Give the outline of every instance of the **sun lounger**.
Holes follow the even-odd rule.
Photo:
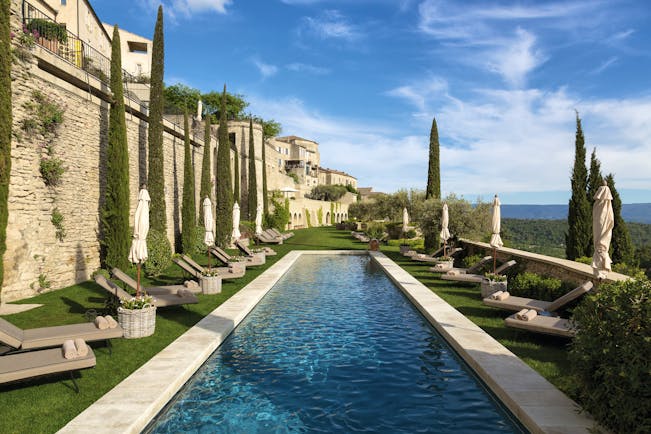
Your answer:
[[[238,261],[237,257],[230,255],[221,248],[213,245],[210,249],[210,253],[211,252],[223,262],[225,261],[225,264],[230,264],[236,262],[241,262],[243,261]],[[255,266],[262,265],[266,262],[264,256],[254,256],[252,257],[246,256],[240,258],[244,259],[244,263],[248,266]]]
[[[255,256],[253,252],[239,240],[236,240],[234,244],[239,251],[244,255],[248,257],[253,257]]]
[[[93,367],[96,365],[96,358],[91,348],[87,346],[87,355],[66,359],[62,348],[55,348],[24,352],[0,356],[0,384],[4,384],[42,376],[64,373],[70,373],[70,377],[74,385],[76,393],[80,391],[73,375],[76,371]]]
[[[477,274],[463,273],[459,273],[452,270],[448,272],[441,275],[441,279],[461,282],[476,283],[481,283],[485,279],[484,275]],[[495,272],[496,274],[500,274],[512,267],[516,264],[516,260],[511,260],[506,262],[496,269]]]
[[[565,337],[572,337],[576,335],[576,330],[571,321],[567,319],[557,317],[536,315],[533,319],[527,320],[523,320],[517,319],[516,314],[514,314],[505,319],[505,326],[516,328],[533,332],[546,334]]]
[[[1,318],[0,319],[0,343],[8,346],[15,350],[26,350],[51,347],[61,345],[67,340],[80,338],[87,342],[98,341],[105,340],[110,349],[110,339],[123,337],[123,329],[118,325],[114,328],[99,329],[93,322],[27,329],[22,329]]]
[[[448,274],[451,271],[457,274],[474,274],[478,273],[481,268],[485,265],[492,260],[492,256],[486,256],[470,267],[466,269],[467,268],[455,268],[448,270]],[[437,271],[432,268],[428,269],[431,271]]]
[[[207,268],[203,267],[187,255],[182,255],[181,258],[174,258],[172,259],[176,264],[193,277],[199,279],[208,271]],[[245,276],[245,268],[239,270],[227,267],[211,267],[211,270],[216,271],[221,276],[222,280],[239,278]]]
[[[283,244],[284,240],[283,238],[275,237],[270,236],[268,233],[262,232],[260,233],[255,235],[256,238],[259,242],[269,244]]]
[[[157,307],[164,307],[198,303],[197,297],[193,294],[184,294],[180,296],[176,293],[171,292],[156,294],[150,294],[154,296],[154,305]],[[94,280],[104,289],[121,299],[126,300],[133,298],[133,296],[124,290],[114,282],[97,273]],[[136,284],[134,280],[124,273],[122,271],[121,275],[127,276],[130,283],[122,281],[130,287],[131,283]],[[147,288],[141,287],[143,291],[147,292]],[[184,290],[189,289],[181,285],[180,285]],[[131,287],[135,290],[135,286]]]
[[[489,296],[483,299],[483,303],[489,306],[506,310],[517,311],[524,309],[532,309],[538,312],[548,312],[553,313],[559,310],[564,306],[576,299],[589,292],[593,286],[592,282],[586,280],[586,282],[553,301],[550,302],[546,301],[514,296],[509,296],[502,300],[498,300],[494,299]]]
[[[432,255],[421,254],[418,254],[411,256],[411,260],[422,262],[439,262],[441,257],[436,257]],[[448,257],[452,257],[464,249],[458,247],[456,248],[451,248],[447,251]]]
[[[273,228],[269,228],[268,230],[267,228],[267,233],[284,239],[288,239],[294,236],[294,233],[292,232],[283,233],[278,230],[279,229]]]

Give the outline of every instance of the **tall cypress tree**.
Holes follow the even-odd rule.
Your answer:
[[[440,176],[440,150],[436,119],[433,118],[431,130],[430,134],[429,155],[428,178],[426,192],[426,199],[433,198],[440,199],[441,195]]]
[[[158,13],[153,40],[150,88],[148,143],[148,188],[151,199],[150,210],[150,227],[166,235],[166,208],[164,188],[164,165],[163,142],[163,108],[164,104],[163,95],[164,59],[163,12],[162,5],[158,9]]]
[[[594,203],[594,197],[596,193],[599,188],[603,183],[603,177],[601,173],[601,169],[600,162],[596,156],[596,148],[593,148],[593,151],[591,155],[589,174],[588,183],[587,198],[591,205],[595,204]]]
[[[230,147],[226,109],[226,84],[224,86],[220,107],[220,121],[218,131],[218,146],[216,166],[216,232],[215,241],[217,245],[224,247],[229,243],[233,225],[232,216],[233,200],[230,163]]]
[[[11,68],[12,64],[10,30],[11,6],[10,0],[0,0],[0,300],[4,274],[4,265],[3,256],[6,250],[6,231],[8,220],[8,199],[11,168],[12,110],[11,77]]]
[[[210,177],[211,171],[211,149],[210,145],[211,141],[211,118],[210,114],[207,114],[204,119],[205,123],[204,140],[204,147],[202,163],[201,181],[200,190],[200,201],[199,224],[203,226],[204,222],[203,207],[202,208],[203,200],[207,197],[211,198],[211,181]]]
[[[440,189],[440,157],[439,140],[436,119],[433,117],[430,135],[429,155],[428,176],[426,192],[426,199],[434,198],[435,199],[440,199],[441,194]],[[435,233],[427,233],[424,238],[424,245],[426,249],[432,249],[438,245],[438,238]]]
[[[257,207],[257,180],[255,160],[255,154],[253,132],[253,127],[252,118],[250,118],[249,133],[249,145],[248,156],[249,160],[248,171],[248,220],[251,221],[255,219]]]
[[[101,212],[103,236],[102,242],[105,266],[109,269],[116,267],[123,269],[128,266],[128,257],[131,237],[129,219],[129,164],[122,73],[120,39],[117,24],[113,30],[110,85],[113,99],[110,107],[109,120],[108,141],[106,159],[106,182],[105,199]]]
[[[610,190],[613,197],[612,203],[614,218],[614,222],[611,245],[611,257],[614,263],[626,263],[631,264],[634,257],[634,251],[629,232],[625,222],[622,217],[622,201],[615,187],[615,183],[613,173],[606,176],[606,182]]]
[[[567,258],[573,260],[579,257],[592,255],[591,232],[592,232],[590,203],[587,197],[587,170],[585,164],[586,156],[586,152],[581,124],[581,120],[577,111],[576,118],[575,157],[571,180],[572,191],[572,195],[569,202],[568,213],[568,232],[565,237],[566,241],[566,254]]]
[[[184,142],[184,176],[182,206],[182,249],[184,253],[191,253],[193,249],[196,229],[196,213],[195,190],[195,179],[192,161],[189,125],[187,107],[184,113],[184,129],[185,133]]]
[[[263,193],[262,197],[263,203],[263,215],[267,215],[269,213],[268,198],[267,176],[266,153],[266,136],[264,132],[264,122],[263,127],[262,150],[261,154],[262,162],[262,187]]]
[[[240,177],[240,166],[241,162],[240,155],[237,148],[234,143],[232,148],[234,153],[234,177],[233,198],[234,202],[241,204],[241,200],[240,185],[241,182]]]

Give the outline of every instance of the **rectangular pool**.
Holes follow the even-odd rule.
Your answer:
[[[302,255],[264,298],[148,427],[148,432],[240,432],[244,433],[323,432],[386,432],[395,433],[436,432],[473,433],[524,432],[523,428],[499,405],[441,337],[368,255]]]

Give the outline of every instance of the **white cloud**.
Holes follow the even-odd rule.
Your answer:
[[[426,79],[418,81],[417,83],[400,86],[391,90],[386,93],[387,95],[403,99],[417,108],[420,112],[424,112],[426,109],[427,102],[439,97],[447,94],[448,86],[447,81],[440,77],[430,77]]]
[[[518,27],[514,38],[493,50],[487,50],[493,54],[488,57],[496,60],[487,62],[487,68],[501,75],[507,83],[515,87],[524,87],[527,75],[546,60],[540,51],[534,48],[536,39],[534,35]]]
[[[328,74],[332,71],[328,68],[297,62],[287,65],[286,68],[291,71],[306,73],[317,75],[324,75]]]
[[[603,62],[590,73],[595,74],[599,74],[614,64],[618,61],[618,57],[614,56],[613,56]]]
[[[226,7],[232,3],[232,0],[167,0],[163,1],[151,0],[137,0],[143,7],[149,10],[154,11],[158,9],[159,5],[163,6],[164,13],[168,16],[173,24],[177,22],[179,17],[190,18],[197,13],[214,12],[222,14],[228,13]]]
[[[349,22],[348,18],[336,10],[327,10],[317,17],[304,17],[302,26],[299,30],[299,33],[306,32],[321,39],[336,39],[348,41],[353,41],[359,39],[362,35],[361,31],[355,26]]]
[[[274,65],[265,63],[258,59],[252,59],[253,64],[257,67],[263,78],[267,78],[274,75],[278,72],[278,67]]]

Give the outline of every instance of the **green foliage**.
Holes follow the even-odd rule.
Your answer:
[[[0,299],[1,301],[4,275],[4,262],[3,257],[6,250],[6,231],[8,219],[8,200],[11,169],[12,111],[11,72],[11,51],[10,30],[11,4],[10,0],[0,0]]]
[[[374,196],[374,200],[354,203],[349,206],[349,217],[360,220],[365,221],[387,219],[393,221],[401,221],[403,209],[406,207],[412,213],[418,203],[424,202],[424,191],[413,190],[409,191],[405,190],[401,190],[392,194],[381,194]],[[412,215],[412,221],[416,217]]]
[[[263,211],[263,216],[269,214],[269,195],[267,181],[267,176],[266,153],[266,136],[263,135],[262,152],[261,159],[262,157],[262,189]]]
[[[592,259],[594,258],[587,256],[584,256],[576,258],[575,257],[574,261],[577,262],[584,264],[591,265],[592,263]]]
[[[580,327],[572,343],[569,358],[573,373],[576,378],[577,394],[583,407],[601,424],[616,433],[651,433],[651,400],[648,395],[651,388],[651,376],[648,368],[651,356],[651,282],[647,280],[629,280],[622,282],[601,285],[596,293],[585,297],[575,310],[573,318]]]
[[[46,186],[58,186],[61,180],[62,176],[66,169],[64,168],[62,160],[56,157],[44,157],[40,160],[39,167],[39,171]]]
[[[323,225],[323,210],[321,206],[317,211],[317,217],[318,225],[321,226]]]
[[[218,246],[224,247],[229,243],[233,224],[232,217],[233,199],[230,164],[230,146],[226,113],[226,86],[225,84],[222,96],[222,105],[218,133],[218,145],[215,178],[216,176],[216,216],[215,214],[216,226],[215,241]]]
[[[234,165],[233,182],[233,200],[239,204],[241,204],[241,195],[240,186],[241,182],[240,173],[241,157],[236,146],[233,146],[232,148],[234,155],[234,162],[233,167]]]
[[[311,218],[311,214],[309,210],[310,209],[304,208],[304,212],[306,219],[308,229],[312,227]]]
[[[199,218],[198,220],[201,227],[204,223],[203,205],[203,201],[206,197],[211,198],[212,185],[211,178],[211,122],[212,120],[211,115],[207,115],[204,119],[205,124],[204,137],[204,145],[202,161],[201,183],[200,188]]]
[[[593,148],[593,151],[591,155],[588,181],[587,190],[587,198],[591,205],[595,204],[594,203],[594,197],[599,188],[603,182],[603,178],[601,172],[601,165],[599,161],[596,156],[596,148]]]
[[[385,224],[379,222],[375,222],[367,225],[365,232],[369,238],[374,239],[381,239],[385,237],[386,233],[386,228]]]
[[[50,41],[56,40],[62,43],[67,43],[68,37],[65,24],[60,24],[48,19],[32,18],[27,24],[27,29],[31,32],[37,31],[40,36]]]
[[[201,95],[202,101],[206,112],[221,119],[221,117],[223,111],[227,120],[240,120],[245,118],[244,109],[250,104],[245,100],[243,95],[226,93],[223,107],[222,105],[222,100],[223,94],[216,91],[212,91]]]
[[[476,264],[481,260],[482,260],[483,256],[479,254],[474,254],[476,255],[469,255],[464,258],[463,257],[462,263],[463,267],[468,268],[472,267]]]
[[[266,138],[275,137],[279,135],[282,131],[282,127],[280,123],[272,119],[267,120],[262,120],[263,133],[263,137]]]
[[[425,198],[428,199],[432,198],[437,199],[441,199],[440,172],[440,150],[436,119],[433,117],[430,135],[429,152],[428,178]],[[425,244],[428,245],[427,238]]]
[[[621,199],[615,187],[615,183],[613,174],[609,174],[605,179],[613,197],[612,203],[614,218],[614,225],[612,233],[612,239],[610,248],[611,258],[615,263],[632,263],[634,255],[633,247],[627,225],[623,219],[621,214],[622,208],[622,204]]]
[[[287,172],[286,175],[293,179],[294,183],[296,184],[300,183],[300,181],[299,177],[296,173],[292,172]]]
[[[163,92],[166,112],[183,112],[187,111],[193,113],[197,112],[198,102],[201,98],[201,92],[197,89],[195,89],[180,83],[169,86],[165,86]]]
[[[527,251],[561,258],[565,258],[565,234],[567,231],[567,220],[524,219],[502,219],[502,237],[510,241],[511,247]]]
[[[253,134],[253,124],[252,119],[250,119],[249,126],[249,131],[248,170],[247,208],[248,214],[248,220],[254,220],[258,204],[257,198],[258,194],[257,189],[257,179],[255,159],[255,150]]]
[[[311,199],[315,200],[330,201],[334,202],[340,199],[348,191],[345,185],[318,185],[313,187],[310,193],[306,194],[305,197]]]
[[[113,100],[110,106],[108,140],[106,159],[105,198],[100,214],[102,229],[101,243],[103,264],[110,269],[116,267],[124,270],[128,265],[128,255],[130,246],[131,236],[129,221],[130,194],[129,187],[129,164],[123,86],[119,29],[116,25],[113,31],[111,65],[111,77],[110,84]]]
[[[612,266],[612,271],[623,274],[635,279],[645,279],[645,271],[641,268],[635,265],[630,265],[626,263],[614,263]]]
[[[194,169],[192,161],[189,122],[187,110],[184,114],[184,171],[183,186],[182,209],[182,252],[191,254],[195,247],[196,214],[195,191],[195,182]]]
[[[162,233],[166,233],[167,222],[166,217],[166,208],[164,186],[165,173],[164,168],[163,137],[163,115],[164,97],[163,92],[164,58],[163,7],[159,5],[153,40],[149,114],[148,147],[148,190],[151,198],[150,215],[150,227]]]
[[[66,235],[65,228],[63,224],[64,220],[64,217],[58,208],[55,207],[52,211],[51,216],[51,222],[55,228],[55,236],[59,241],[63,241]]]
[[[47,289],[51,287],[51,281],[50,281],[45,273],[41,273],[40,275],[39,273],[38,279],[39,291],[42,290]]]
[[[46,95],[36,89],[32,94],[33,100],[25,104],[25,107],[31,116],[26,117],[22,122],[22,129],[28,133],[36,132],[44,136],[54,134],[63,121],[64,110],[61,106]]]
[[[517,275],[509,281],[508,291],[513,295],[518,296],[548,301],[552,301],[567,292],[561,280],[553,277],[546,277],[533,273],[525,272]]]
[[[331,202],[330,205],[330,222],[326,222],[329,224],[335,224],[336,220],[335,215],[335,208],[334,203]]]
[[[143,264],[143,268],[147,276],[154,277],[158,276],[167,268],[171,265],[172,251],[170,243],[166,235],[158,230],[153,228],[149,230],[147,238],[148,258]]]
[[[566,235],[566,257],[572,260],[578,257],[591,254],[592,245],[591,241],[592,235],[592,231],[590,203],[587,197],[587,170],[585,164],[586,156],[586,152],[581,124],[581,120],[577,112],[576,121],[575,158],[571,180],[572,194],[569,202],[568,215],[568,231]]]
[[[271,198],[271,204],[273,208],[272,213],[264,215],[264,226],[267,228],[275,228],[280,230],[284,230],[287,226],[290,220],[289,204],[289,200],[287,198],[283,203],[277,198]]]

